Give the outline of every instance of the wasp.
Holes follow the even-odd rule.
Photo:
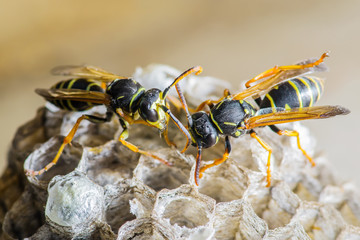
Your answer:
[[[340,106],[313,106],[320,97],[323,90],[323,80],[317,77],[303,76],[309,73],[323,71],[327,68],[322,60],[329,55],[325,52],[318,60],[310,59],[294,65],[281,66],[277,66],[266,71],[258,75],[246,83],[247,89],[237,94],[231,95],[228,89],[224,91],[224,96],[216,101],[208,100],[200,104],[191,116],[184,97],[178,84],[175,86],[187,115],[188,125],[192,140],[192,145],[197,147],[197,152],[195,174],[194,178],[197,186],[205,170],[214,166],[218,165],[227,160],[231,151],[231,146],[229,137],[233,137],[237,138],[249,133],[251,137],[256,139],[261,146],[268,151],[266,181],[268,188],[271,184],[270,160],[272,152],[272,148],[262,139],[257,134],[255,129],[259,127],[269,126],[271,130],[280,135],[293,136],[297,138],[297,146],[314,167],[315,163],[312,159],[300,145],[299,132],[292,130],[281,130],[274,124],[278,124],[309,119],[319,119],[332,117],[338,115],[348,114],[349,110]],[[211,163],[201,167],[201,158],[202,150],[214,146],[219,140],[219,135],[225,136],[225,152],[221,158],[215,160]],[[244,100],[251,97],[254,99],[258,106],[254,107],[250,101]],[[207,106],[211,107],[209,112],[199,111]],[[260,82],[252,86],[251,84],[260,80]]]
[[[53,160],[43,168],[37,171],[31,170],[27,170],[27,174],[33,176],[42,174],[56,164],[63,151],[64,147],[71,142],[82,120],[87,120],[94,123],[98,123],[109,122],[115,113],[123,129],[119,137],[119,141],[131,150],[156,159],[168,165],[167,161],[149,152],[141,150],[136,146],[126,140],[129,134],[128,130],[128,126],[132,124],[142,124],[159,129],[159,131],[164,133],[166,142],[170,145],[174,145],[167,137],[169,118],[171,118],[177,126],[187,138],[187,145],[189,145],[191,137],[187,130],[175,116],[169,111],[169,104],[166,100],[167,95],[171,87],[178,83],[183,78],[192,73],[199,74],[203,69],[199,66],[190,68],[179,76],[166,88],[162,91],[156,88],[146,90],[142,85],[131,78],[116,75],[99,68],[90,66],[58,66],[51,71],[55,75],[72,76],[77,78],[61,81],[49,89],[35,89],[36,93],[43,97],[48,101],[61,109],[72,111],[82,111],[87,110],[96,105],[105,105],[107,109],[105,116],[101,117],[85,114],[78,118],[75,124],[68,134],[64,139],[62,144]]]

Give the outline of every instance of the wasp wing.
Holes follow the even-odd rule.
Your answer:
[[[282,70],[277,73],[269,78],[264,80],[261,82],[237,94],[231,95],[232,99],[237,100],[241,100],[249,97],[258,96],[262,95],[268,92],[277,85],[284,82],[289,79],[309,74],[316,72],[320,72],[327,71],[327,67],[325,63],[322,62],[316,66],[302,69],[298,69]],[[316,61],[316,59],[310,59],[303,61],[294,65],[304,65],[312,63]]]
[[[35,92],[49,101],[58,100],[70,100],[86,102],[109,105],[110,101],[110,97],[106,94],[101,92],[92,91],[88,91],[79,89],[36,89]]]
[[[59,66],[52,69],[51,72],[53,75],[74,76],[84,78],[90,78],[105,82],[112,81],[116,79],[127,79],[128,77],[119,76],[112,73],[106,71],[100,68],[92,66],[83,66],[69,65],[65,65],[63,66]]]
[[[276,112],[255,116],[245,120],[246,129],[252,129],[258,127],[271,125],[284,123],[304,120],[311,119],[320,119],[332,117],[338,115],[345,115],[351,112],[349,110],[341,106],[316,106],[318,107],[296,108],[279,112]]]

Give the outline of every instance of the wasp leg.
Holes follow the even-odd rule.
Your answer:
[[[71,142],[81,122],[81,121],[85,119],[94,123],[109,122],[112,116],[112,113],[108,111],[105,118],[103,118],[91,115],[83,115],[77,119],[76,123],[75,124],[69,133],[64,139],[62,144],[53,160],[43,168],[37,171],[29,170],[27,170],[25,174],[33,176],[40,175],[47,171],[52,167],[57,164],[58,161],[64,149],[67,144],[71,144]]]
[[[166,99],[175,107],[177,111],[181,111],[179,110],[182,109],[182,105],[181,101],[177,98],[171,95],[167,95]],[[167,107],[169,108],[168,104]]]
[[[271,160],[272,148],[257,135],[255,131],[251,130],[250,132],[250,136],[256,139],[260,144],[263,148],[267,150],[269,154],[268,153],[267,165],[266,163],[267,171],[267,175],[266,180],[267,184],[266,187],[270,187],[271,183],[271,173],[270,166]]]
[[[167,144],[169,145],[167,146],[172,146],[176,148],[177,147],[175,143],[170,140],[168,136],[168,131],[170,115],[168,113],[166,116],[166,125],[163,135]],[[170,107],[167,101],[166,104],[166,108],[165,112],[169,111],[170,113],[169,109]],[[181,103],[180,104],[178,107],[180,107],[180,108],[177,109],[181,109],[181,104]]]
[[[207,106],[210,108],[211,108],[216,104],[220,102],[227,97],[230,96],[230,92],[229,89],[225,89],[224,92],[224,96],[220,98],[217,100],[207,100],[203,102],[199,105],[198,106],[195,111],[197,112],[203,110],[204,107]]]
[[[174,142],[169,139],[168,132],[168,127],[167,125],[163,133],[163,134],[165,141],[166,142],[168,146],[173,147],[175,147],[176,149],[177,146]],[[167,116],[167,120],[168,122],[168,118]]]
[[[108,85],[104,82],[101,82],[101,88],[104,90],[106,90],[107,86]]]
[[[153,154],[146,151],[141,150],[136,146],[126,141],[126,140],[128,137],[128,129],[127,122],[126,122],[121,118],[119,118],[120,123],[123,129],[122,133],[120,135],[118,140],[125,146],[131,150],[131,151],[142,154],[146,156],[148,156],[158,160],[163,163],[169,166],[171,165],[169,162]]]
[[[199,105],[198,106],[195,111],[196,112],[203,110],[205,106],[209,106],[210,108],[214,105],[218,103],[224,99],[223,97],[217,100],[207,100],[203,102]]]
[[[300,144],[300,140],[299,133],[297,131],[291,130],[281,130],[277,127],[273,125],[270,125],[271,130],[275,132],[280,135],[293,136],[295,136],[297,138],[297,142],[298,148],[302,151],[303,155],[307,158],[312,165],[313,166],[315,166],[315,162],[313,160],[306,152],[301,146]]]
[[[224,97],[227,97],[231,95],[230,92],[230,90],[229,89],[225,89],[223,95],[224,93]]]
[[[133,118],[128,116],[124,114],[119,110],[116,110],[117,114],[126,122],[131,125],[136,124],[142,124],[151,127],[153,127],[154,126],[145,121],[141,119],[134,120]],[[167,130],[168,132],[167,125],[164,134],[165,140],[169,146],[175,146],[176,148],[176,145],[169,140],[167,134]],[[166,122],[168,122],[169,121],[167,117]]]
[[[267,70],[260,74],[256,76],[252,79],[247,82],[246,82],[245,86],[248,88],[249,88],[251,83],[261,80],[261,79],[275,75],[283,71],[301,69],[310,68],[318,65],[323,62],[324,58],[329,56],[329,54],[327,53],[323,53],[321,57],[316,61],[312,63],[299,65],[290,65],[280,66],[276,66],[272,68]]]
[[[225,139],[225,152],[222,157],[222,158],[217,159],[213,161],[213,163],[206,165],[202,167],[201,166],[200,172],[200,176],[198,177],[202,178],[203,171],[204,173],[206,169],[213,167],[222,163],[227,160],[229,155],[231,151],[231,146],[230,141],[228,136],[226,136]]]
[[[182,153],[184,153],[186,151],[190,144],[191,135],[190,134],[188,131],[182,124],[171,112],[168,108],[162,105],[159,105],[168,115],[173,121],[175,124],[185,136],[187,139],[187,140],[186,144],[184,148],[181,152]],[[167,126],[166,129],[167,131]]]

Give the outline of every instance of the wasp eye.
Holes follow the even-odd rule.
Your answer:
[[[192,131],[193,135],[196,139],[201,141],[201,143],[204,148],[208,148],[216,144],[218,140],[218,133],[215,127],[211,122],[207,114],[203,112],[198,112],[192,115],[193,122]]]
[[[140,102],[139,107],[140,116],[145,120],[149,122],[157,122],[159,119],[159,115],[157,111],[156,101],[159,99],[159,95],[160,91],[159,89],[151,89],[146,92],[145,93]]]
[[[157,122],[158,120],[158,114],[156,110],[155,109],[151,109],[151,103],[146,103],[146,102],[142,104],[140,102],[140,114],[143,119],[152,122]]]

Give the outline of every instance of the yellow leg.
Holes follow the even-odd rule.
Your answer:
[[[217,100],[207,100],[203,102],[199,105],[198,106],[195,111],[197,112],[203,110],[203,109],[205,106],[209,106],[209,108],[210,108],[214,105],[218,103],[230,95],[230,93],[229,89],[225,89],[224,92],[224,96],[220,98]]]
[[[167,146],[172,146],[176,148],[177,147],[175,143],[170,140],[168,136],[168,128],[170,116],[168,113],[166,116],[166,125],[165,130],[163,134],[164,137],[166,142],[169,145]],[[170,106],[168,102],[166,102],[166,105],[167,109],[170,109]],[[180,105],[177,107],[180,107],[181,110],[181,102]]]
[[[191,140],[191,134],[189,139],[189,137],[187,137],[187,141],[186,144],[181,152],[181,153],[185,153],[185,152],[188,148],[190,146]],[[188,131],[188,127],[185,127],[187,131]]]
[[[199,105],[198,106],[195,110],[195,112],[197,112],[203,110],[205,106],[209,106],[210,107],[214,105],[224,99],[225,98],[221,98],[217,100],[207,100],[203,102]]]
[[[279,72],[291,70],[302,69],[313,67],[318,65],[323,62],[324,58],[329,56],[329,54],[328,53],[324,53],[318,60],[312,63],[300,65],[294,65],[280,66],[276,66],[272,68],[267,70],[260,74],[256,76],[252,79],[248,81],[245,85],[248,89],[249,88],[251,83],[258,81],[262,79],[279,73]]]
[[[167,124],[163,133],[164,138],[168,146],[171,146],[176,148],[177,147],[175,143],[170,140],[168,134],[168,126]],[[169,122],[168,120],[167,118],[167,122]]]
[[[315,166],[315,162],[313,160],[306,152],[301,146],[300,144],[300,140],[299,133],[297,131],[281,130],[277,132],[279,135],[294,136],[297,138],[297,143],[298,147],[302,152],[304,155],[309,161],[312,165],[313,166]]]
[[[169,166],[171,166],[171,163],[149,152],[141,150],[136,146],[124,140],[128,138],[128,129],[126,123],[120,118],[119,118],[121,126],[123,127],[123,131],[120,135],[118,140],[125,146],[131,150],[131,151],[145,155],[158,160],[163,163]]]
[[[223,158],[215,159],[213,162],[213,163],[205,165],[206,166],[201,167],[200,171],[199,178],[202,178],[204,172],[209,168],[213,167],[217,165],[219,165],[228,159],[229,154],[226,152],[225,152],[222,157]]]
[[[227,160],[229,155],[231,151],[231,147],[229,138],[227,135],[225,138],[225,152],[222,157],[223,158],[215,159],[213,162],[213,163],[205,165],[206,166],[201,167],[199,173],[199,177],[202,178],[203,172],[205,172],[206,169],[213,167],[222,163],[226,161]]]
[[[266,180],[267,184],[266,187],[270,187],[271,183],[271,172],[270,167],[272,150],[270,146],[266,143],[259,137],[257,135],[253,130],[250,134],[250,136],[254,138],[259,142],[261,146],[269,152],[267,162],[267,166],[266,164],[267,170],[267,176]]]
[[[171,163],[151,153],[141,150],[136,146],[124,140],[119,138],[119,141],[128,148],[134,152],[142,154],[150,157],[160,161],[161,162],[169,166],[171,166]]]
[[[49,170],[52,167],[57,164],[58,161],[63,151],[65,146],[71,142],[79,126],[80,122],[84,119],[89,119],[89,116],[87,115],[82,115],[81,117],[77,119],[77,121],[69,133],[64,139],[62,144],[59,149],[54,159],[48,164],[43,168],[37,171],[29,170],[26,171],[26,175],[34,176],[43,174],[44,172]]]

